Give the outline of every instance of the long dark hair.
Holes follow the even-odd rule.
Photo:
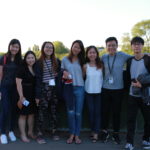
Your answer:
[[[77,57],[78,57],[79,61],[79,62],[81,66],[82,67],[85,62],[85,51],[83,43],[81,40],[75,40],[72,44],[70,52],[68,56],[68,58],[72,63],[73,55],[74,57],[72,50],[73,45],[76,43],[78,43],[80,47],[81,50]]]
[[[27,51],[25,54],[23,61],[23,65],[27,67],[28,66],[26,60],[27,56],[30,54],[32,54],[35,58],[36,61],[36,56],[34,52],[32,51]],[[34,63],[33,68],[35,65]]]
[[[92,46],[87,47],[86,50],[86,59],[85,57],[86,62],[90,62],[89,58],[88,57],[88,52],[91,51],[89,50],[93,48],[95,51],[97,55],[96,60],[95,59],[97,69],[99,69],[103,67],[103,64],[99,56],[99,55],[98,51],[96,47],[92,45]]]
[[[16,65],[21,64],[22,60],[21,49],[21,45],[19,40],[17,39],[12,39],[9,44],[8,46],[8,50],[6,54],[5,53],[6,59],[6,63],[9,63],[11,60],[11,55],[10,46],[16,44],[20,45],[19,46],[19,50],[17,54],[15,56],[14,60],[15,64],[18,64]]]
[[[53,52],[51,56],[52,64],[53,71],[56,72],[58,65],[55,55],[55,48],[53,43],[49,41],[45,41],[47,42],[44,42],[41,48],[41,55],[39,59],[41,67],[43,68],[43,61],[45,60],[46,56],[44,50],[45,46],[47,43],[51,44],[53,48]]]

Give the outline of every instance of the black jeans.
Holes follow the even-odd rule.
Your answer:
[[[9,131],[13,131],[14,129],[17,118],[17,111],[16,113],[17,105],[18,96],[17,94],[17,90],[15,86],[4,86],[6,87],[1,87],[1,92],[2,96],[1,103],[1,107],[2,109],[0,113],[0,126],[1,134],[6,134],[6,132],[7,126]]]
[[[101,110],[101,94],[92,94],[86,93],[86,100],[88,108],[89,114],[90,125],[91,129],[93,132],[98,134],[100,129],[101,119],[101,112],[100,114]]]
[[[120,120],[121,108],[123,93],[123,89],[115,90],[106,89],[102,89],[102,129],[103,129],[107,130],[109,125],[110,112],[112,112],[113,130],[115,132],[119,132],[120,128]]]
[[[143,140],[149,141],[150,133],[150,106],[147,105],[142,102],[144,101],[140,98],[135,97],[131,96],[129,96],[127,110],[127,135],[126,139],[127,137],[127,142],[133,144],[135,131],[136,125],[136,119],[138,112],[139,108],[143,116],[144,120],[144,133]]]

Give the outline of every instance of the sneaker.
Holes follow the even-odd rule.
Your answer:
[[[128,150],[133,150],[134,148],[132,144],[128,143],[125,145],[125,149]]]
[[[108,132],[106,132],[102,131],[101,138],[101,139],[105,144],[108,140],[109,136],[110,136]]]
[[[8,143],[7,136],[5,134],[1,134],[0,138],[1,144],[7,144]]]
[[[112,141],[113,140],[115,144],[120,144],[120,139],[118,133],[113,133],[112,137]]]
[[[145,140],[144,139],[142,143],[143,149],[150,149],[150,142]]]
[[[10,131],[12,132],[9,132],[8,136],[9,136],[10,141],[12,141],[12,142],[16,141],[16,135],[15,137],[14,132]]]

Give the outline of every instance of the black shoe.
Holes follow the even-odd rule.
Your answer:
[[[118,133],[113,133],[112,137],[112,141],[113,140],[115,144],[120,144],[120,139]]]
[[[102,131],[101,136],[101,138],[102,142],[106,143],[107,142],[109,137],[109,133],[107,132]]]

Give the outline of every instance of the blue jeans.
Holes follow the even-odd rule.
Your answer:
[[[100,129],[101,115],[101,94],[90,94],[86,93],[86,100],[88,108],[89,114],[90,125],[92,132],[96,133],[98,134]]]
[[[70,131],[70,135],[71,134],[78,136],[80,135],[81,126],[82,120],[82,114],[84,99],[84,87],[82,86],[73,86],[73,97],[72,95],[73,101],[69,101],[72,103],[70,104],[68,100],[66,103],[68,118],[68,122]],[[71,93],[68,93],[68,97],[72,98],[70,97],[71,95]],[[72,108],[71,106],[72,104]]]
[[[17,96],[17,91],[15,86],[8,86],[6,87],[1,87],[1,91],[0,89],[2,95],[1,100],[1,107],[2,109],[0,113],[0,124],[1,134],[5,134],[6,133],[6,129],[8,126],[9,131],[13,131],[15,122],[16,122],[16,112]],[[8,121],[8,125],[7,123]]]

